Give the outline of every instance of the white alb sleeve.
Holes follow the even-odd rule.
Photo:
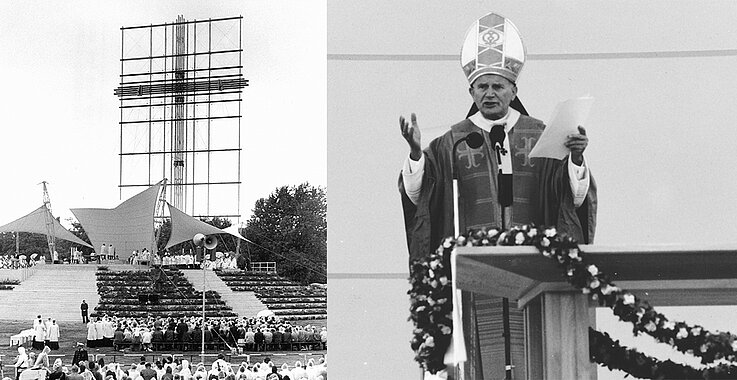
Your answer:
[[[409,199],[416,205],[418,202],[422,187],[422,181],[424,170],[425,159],[423,154],[418,161],[414,161],[408,156],[405,161],[402,170],[402,177],[405,191]]]
[[[589,171],[584,159],[581,166],[579,166],[573,163],[569,156],[568,163],[569,180],[574,200],[574,206],[577,208],[581,206],[585,200],[589,188],[590,180]]]

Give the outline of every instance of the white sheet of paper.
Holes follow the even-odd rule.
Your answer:
[[[568,135],[578,133],[577,125],[583,125],[589,114],[594,98],[589,96],[569,99],[559,103],[556,107],[553,113],[553,117],[541,135],[538,142],[529,153],[530,158],[536,157],[562,159],[569,153],[569,149],[564,145]]]

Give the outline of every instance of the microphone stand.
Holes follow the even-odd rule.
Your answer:
[[[509,303],[509,299],[503,296],[502,301],[502,312],[503,332],[504,344],[505,366],[505,380],[511,380],[513,367],[511,361],[511,335],[510,326]],[[506,148],[505,150],[498,141],[495,145],[495,150],[497,158],[499,179],[497,185],[501,185],[501,175],[504,175],[501,168],[502,163],[501,158],[501,153],[507,154]],[[499,186],[499,195],[498,193],[501,208],[502,230],[504,230],[509,226],[506,226],[506,206],[501,202],[502,198],[501,193],[501,186]]]
[[[454,237],[458,237],[460,233],[459,202],[458,172],[456,166],[456,153],[458,145],[462,142],[466,141],[466,137],[455,142],[452,149],[451,160],[452,186],[454,231]],[[452,375],[452,379],[457,380],[462,379],[465,371],[465,362],[459,362],[454,368],[454,372]],[[453,296],[455,300],[452,305],[455,307],[461,305],[461,292],[457,291],[455,286],[453,286]],[[461,349],[465,349],[465,347],[455,347],[453,348],[455,356],[455,350]],[[455,328],[453,334],[459,333],[463,335],[463,331],[458,332]],[[451,277],[451,281],[455,284],[455,279]],[[454,338],[451,338],[451,347],[453,344]],[[450,264],[455,266],[455,263]],[[448,374],[450,379],[451,374]]]
[[[456,153],[458,145],[463,142],[466,142],[469,148],[475,149],[480,147],[483,143],[483,138],[478,132],[472,132],[455,142],[452,149],[451,158],[452,185],[454,229],[455,238],[461,234],[460,227],[459,198],[459,193],[458,174],[456,166]],[[462,319],[462,293],[457,291],[454,279],[455,264],[451,262],[451,281],[453,281],[453,307],[458,309],[459,313]],[[465,362],[459,362],[456,366],[453,374],[448,374],[450,379],[459,380],[463,380],[465,369]],[[451,342],[455,356],[455,350],[465,350],[465,343],[460,347],[454,347]],[[454,328],[453,334],[463,334],[463,331]],[[469,302],[473,303],[473,297],[471,297]],[[475,319],[475,310],[473,312]]]

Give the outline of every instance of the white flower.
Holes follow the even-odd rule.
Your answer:
[[[607,284],[605,286],[601,288],[601,292],[603,295],[607,295],[611,294],[614,289],[615,288]]]
[[[528,231],[528,236],[531,238],[536,236],[538,232],[536,228],[531,228],[529,232]]]
[[[623,295],[623,302],[625,305],[629,305],[634,304],[635,300],[635,296],[631,294],[628,293]]]
[[[449,280],[448,280],[447,276],[442,276],[439,278],[440,284],[444,286],[448,284]]]
[[[682,329],[681,327],[676,335],[677,340],[678,339],[682,339],[688,337],[688,333],[687,329],[682,327]],[[733,344],[734,346],[734,343]]]
[[[657,328],[656,324],[651,321],[649,321],[644,327],[647,331],[652,332],[656,330]]]
[[[544,256],[550,258],[552,255],[553,254],[552,251],[545,249],[545,251],[544,249],[542,253],[543,255]]]
[[[591,289],[595,289],[599,287],[600,285],[600,281],[598,279],[594,279],[594,280],[590,282],[589,286]]]
[[[432,336],[428,336],[425,340],[424,344],[425,344],[426,347],[433,347],[435,346],[434,342],[434,338]]]
[[[578,255],[579,251],[577,249],[573,248],[569,250],[568,255],[569,257],[573,259],[577,259],[579,257]]]
[[[694,336],[699,336],[701,334],[702,330],[702,328],[698,326],[695,327],[691,329],[691,334]]]
[[[540,242],[540,245],[543,247],[549,247],[550,245],[550,241],[547,237],[543,237]]]
[[[430,278],[434,278],[435,276],[434,271],[431,269],[428,270],[428,275]]]
[[[671,321],[665,321],[663,324],[663,328],[671,330],[675,328],[675,323]]]
[[[572,277],[574,273],[574,270],[572,269],[568,269],[567,274],[570,277]]]
[[[588,294],[590,293],[590,289],[585,287],[581,289],[583,294]]]
[[[708,346],[705,344],[704,344],[700,347],[700,351],[703,353],[706,353],[708,349]]]
[[[594,295],[593,293],[591,297],[593,301],[594,299],[595,301],[598,300],[599,296],[598,298],[598,294],[594,293]]]
[[[499,234],[499,236],[497,240],[499,243],[499,241],[503,241],[506,237],[507,233],[506,231]]]
[[[515,239],[515,244],[520,245],[524,243],[525,239],[525,234],[522,232],[520,232],[516,234]]]
[[[733,350],[733,351],[737,352],[737,341],[733,341],[731,344],[731,346]]]
[[[485,238],[481,240],[481,245],[484,246],[490,245],[489,244],[490,241],[487,238]]]
[[[434,299],[430,298],[429,299],[428,297],[427,302],[430,306],[432,306],[437,302]]]
[[[430,268],[433,270],[437,269],[438,265],[440,264],[440,260],[438,259],[436,259],[430,262]]]
[[[452,246],[453,242],[453,238],[452,238],[449,237],[444,240],[443,245],[444,248],[450,248]]]
[[[554,227],[548,228],[550,229],[545,230],[545,236],[548,237],[552,237],[556,235],[557,233],[556,229]]]
[[[599,272],[598,273],[598,269],[595,265],[591,264],[593,265],[589,265],[587,269],[592,276],[596,276]]]
[[[638,317],[638,321],[641,320],[645,313],[645,310],[641,308],[638,308],[636,311],[636,313]]]
[[[467,238],[464,236],[459,236],[457,240],[457,245],[461,246],[465,246],[467,242]]]
[[[437,299],[437,304],[439,305],[444,304],[449,300],[446,298],[442,298],[438,300]]]
[[[430,286],[434,287],[432,288],[437,288],[438,286],[438,281],[434,279],[431,281],[430,282]]]
[[[494,228],[487,231],[487,235],[489,238],[493,238],[495,236],[499,233],[499,230]]]
[[[440,327],[442,334],[447,335],[451,334],[452,330],[451,327],[444,325],[441,324]]]

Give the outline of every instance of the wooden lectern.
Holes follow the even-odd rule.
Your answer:
[[[534,246],[501,246],[497,247],[457,247],[456,285],[460,289],[518,300],[520,308],[524,308],[525,321],[526,379],[597,379],[596,364],[589,361],[588,328],[595,325],[595,309],[597,304],[565,281],[564,275],[554,259],[544,257]],[[737,246],[703,246],[663,245],[622,247],[591,245],[580,245],[587,263],[594,264],[603,272],[607,273],[614,284],[648,301],[654,306],[737,305]]]

